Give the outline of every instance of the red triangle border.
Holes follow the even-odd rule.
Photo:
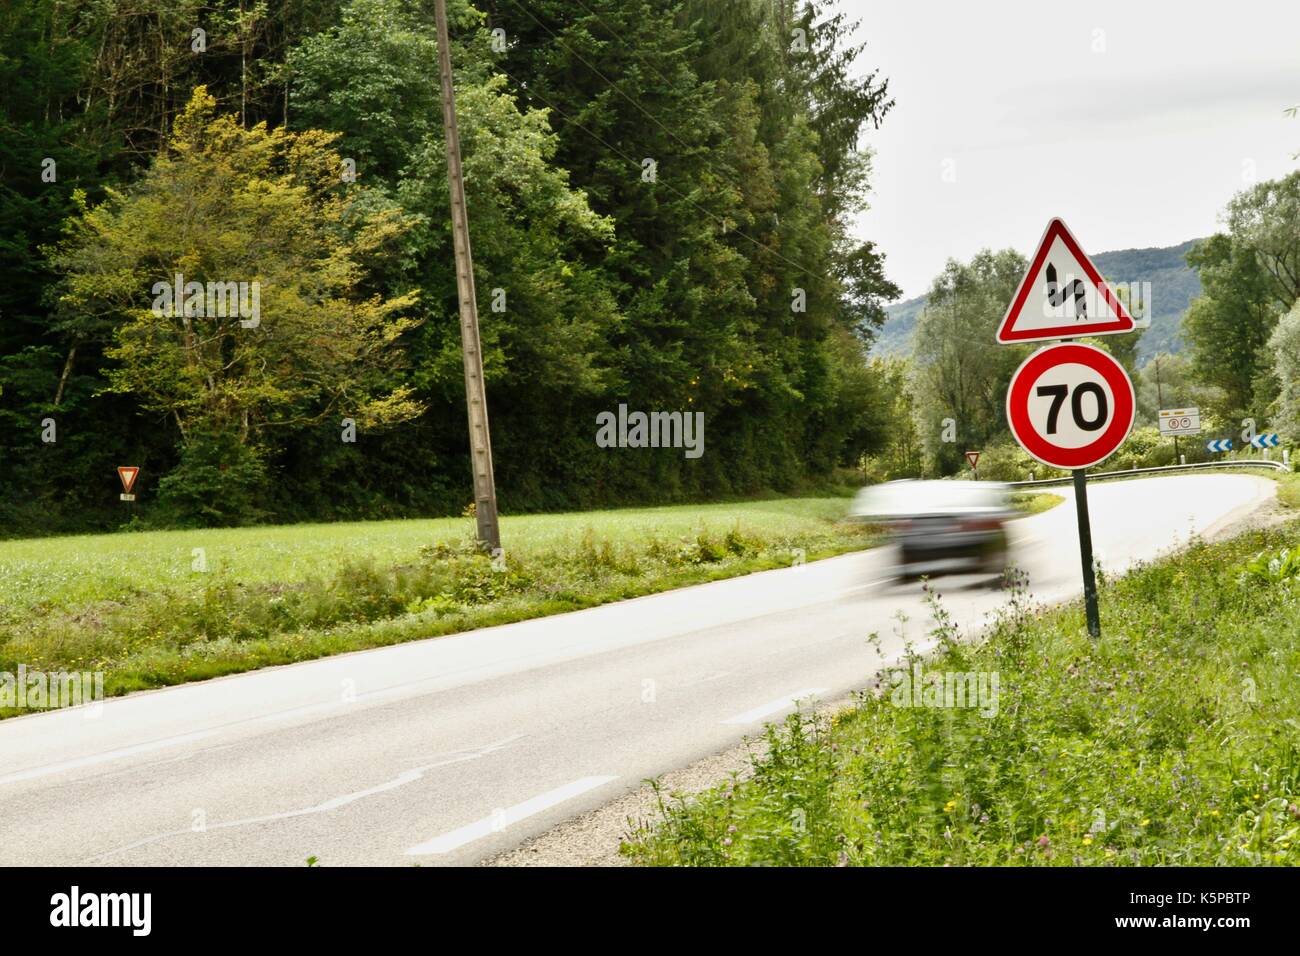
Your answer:
[[[1063,221],[1058,216],[1050,221],[1028,270],[999,327],[996,338],[999,343],[1007,344],[1083,337],[1134,331],[1136,324],[1118,298],[1114,295],[1091,260],[1083,251]],[[1054,241],[1059,236],[1104,300],[1118,316],[1116,320],[1084,326],[1073,325],[1015,331],[1013,327],[1023,308],[1033,284]]]

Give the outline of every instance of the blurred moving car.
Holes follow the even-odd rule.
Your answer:
[[[1008,559],[1008,538],[1004,524],[1014,516],[1009,487],[1002,483],[959,480],[900,480],[863,488],[855,498],[849,514],[855,518],[880,524],[890,530],[900,554],[894,572],[901,578],[968,572],[1001,574],[1006,570]]]

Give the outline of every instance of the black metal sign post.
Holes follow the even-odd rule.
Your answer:
[[[1086,486],[1086,469],[1074,469],[1072,473],[1075,495],[1083,580],[1087,626],[1090,637],[1100,638],[1100,625],[1099,614]]]

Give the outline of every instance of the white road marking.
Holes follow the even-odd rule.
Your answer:
[[[779,712],[793,707],[798,700],[826,693],[828,688],[807,688],[757,707],[725,720],[721,723],[730,725],[741,724],[751,724]]]
[[[488,817],[452,831],[440,835],[406,850],[406,855],[428,855],[449,853],[467,844],[500,831],[513,824],[617,779],[615,776],[592,776],[582,778],[537,796],[508,808],[498,810]]]
[[[855,585],[847,588],[841,589],[828,595],[828,599],[840,599],[855,594],[873,589],[880,585],[892,583],[892,578],[886,577],[869,581],[863,584]]]
[[[373,787],[335,797],[314,806],[260,816],[207,824],[199,831],[188,828],[159,833],[87,858],[83,863],[92,863],[108,857],[173,837],[282,820],[334,810],[370,796],[389,791],[421,779],[428,770],[485,757],[528,735],[520,733],[475,750],[458,751],[437,759],[431,763],[405,771],[395,778]]]
[[[700,684],[717,681],[726,678],[733,673],[729,671],[723,671],[710,674],[696,679],[685,681],[680,685],[683,688],[696,686]]]
[[[0,785],[38,778],[86,766],[92,766],[179,744],[187,743],[213,736],[219,732],[237,727],[250,727],[316,713],[354,707],[360,702],[377,702],[423,683],[441,679],[440,675],[396,684],[359,694],[353,701],[333,700],[305,705],[234,721],[209,729],[182,734],[60,762],[31,768],[0,776]],[[111,705],[115,703],[129,704],[134,698],[123,697],[97,703]],[[162,689],[163,691],[188,689],[186,684]],[[123,772],[137,771],[150,765],[127,768]],[[61,716],[70,711],[62,710],[47,716]],[[318,661],[300,662],[308,666]],[[238,675],[252,678],[256,674]]]
[[[180,735],[143,743],[120,749],[90,755],[61,762],[11,773],[0,777],[0,785],[34,779],[72,769],[94,765],[178,744],[191,742],[213,736],[217,731],[209,730]]]

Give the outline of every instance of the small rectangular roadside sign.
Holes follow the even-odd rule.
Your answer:
[[[1187,408],[1159,410],[1158,415],[1159,433],[1163,436],[1195,435],[1200,433],[1200,420],[1199,407],[1188,407]]]

